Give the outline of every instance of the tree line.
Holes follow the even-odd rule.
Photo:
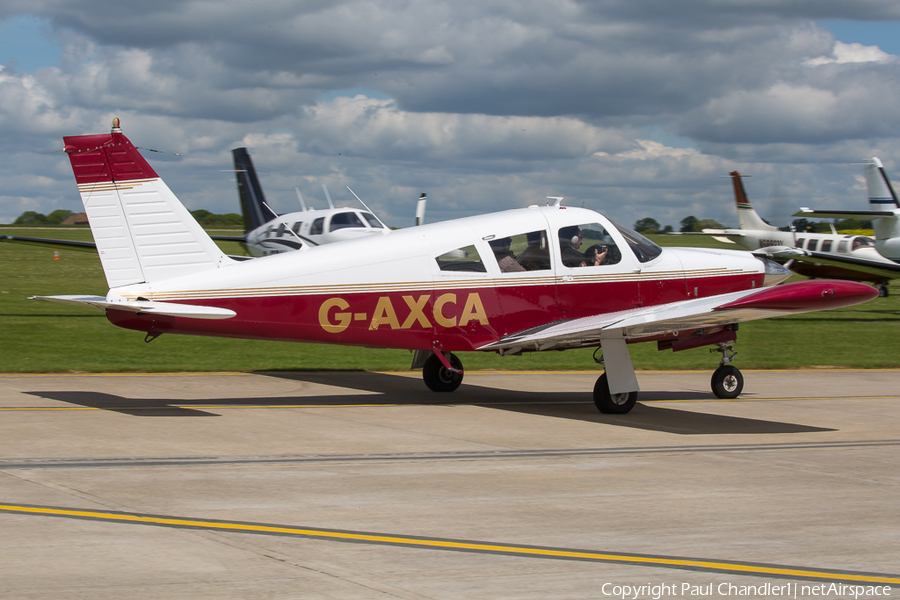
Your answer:
[[[237,213],[216,214],[204,209],[189,211],[195,219],[204,227],[236,228],[243,228],[243,217]],[[73,214],[71,210],[58,209],[46,215],[35,211],[27,211],[14,220],[13,225],[36,226],[58,225]]]

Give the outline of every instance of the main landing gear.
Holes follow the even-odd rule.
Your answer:
[[[625,392],[614,394],[610,393],[606,372],[604,372],[597,380],[593,389],[593,397],[595,405],[601,413],[608,414],[626,414],[633,408],[637,400],[637,391]]]
[[[451,353],[442,353],[434,352],[424,361],[423,370],[423,378],[426,385],[433,392],[453,392],[461,385],[463,378],[463,367],[459,358]]]

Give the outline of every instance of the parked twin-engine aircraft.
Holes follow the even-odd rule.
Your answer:
[[[872,221],[875,235],[874,250],[879,254],[874,258],[867,256],[846,256],[810,245],[804,247],[798,244],[798,251],[784,253],[797,261],[822,264],[853,270],[874,277],[889,279],[900,278],[900,215],[900,203],[881,162],[876,156],[864,163],[870,211],[835,211],[815,210],[804,207],[794,215],[815,218],[856,218]],[[887,288],[882,286],[884,296]]]
[[[712,378],[712,389],[718,397],[737,397],[743,388],[743,377],[731,362],[738,323],[756,319],[854,305],[878,295],[873,288],[859,283],[817,280],[774,286],[790,273],[774,262],[743,252],[663,247],[591,210],[561,206],[561,202],[403,229],[392,233],[238,262],[224,255],[120,130],[117,119],[110,134],[65,137],[65,146],[93,231],[110,289],[106,296],[49,296],[36,299],[98,307],[114,325],[144,332],[148,341],[163,333],[175,333],[412,349],[428,356],[423,369],[424,382],[434,391],[454,391],[463,379],[463,366],[454,351],[489,351],[503,354],[597,346],[606,369],[594,386],[594,402],[603,413],[627,413],[635,404],[639,387],[627,346],[629,342],[655,341],[660,349],[680,350],[707,345],[719,346],[723,358]]]
[[[830,278],[872,282],[878,285],[881,295],[887,295],[886,282],[892,278],[877,272],[866,272],[837,263],[826,264],[819,262],[793,261],[804,254],[792,250],[796,248],[830,253],[854,259],[884,263],[890,263],[876,251],[874,240],[867,236],[855,235],[784,231],[768,224],[760,217],[749,201],[739,172],[733,170],[731,174],[740,229],[704,229],[703,233],[727,241],[734,242],[755,253],[764,255],[784,263],[793,271],[801,275],[813,278]]]
[[[252,256],[258,257],[319,245],[348,240],[375,234],[386,234],[391,231],[370,211],[351,208],[335,208],[326,187],[322,186],[331,208],[322,210],[308,209],[298,189],[298,197],[304,210],[277,216],[268,206],[249,153],[245,147],[232,150],[239,194],[245,226],[245,236],[227,238],[220,236],[214,239],[240,241]]]

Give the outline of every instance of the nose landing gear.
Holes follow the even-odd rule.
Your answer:
[[[722,353],[722,359],[719,366],[713,374],[711,380],[711,388],[713,393],[720,399],[730,399],[737,398],[742,392],[744,383],[742,374],[737,368],[728,364],[736,357],[736,352],[733,348],[733,342],[725,342],[717,344],[718,348],[710,350],[712,352],[718,351]]]

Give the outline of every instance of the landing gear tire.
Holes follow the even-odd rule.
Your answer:
[[[742,392],[744,383],[742,374],[738,369],[730,365],[720,365],[713,374],[711,380],[711,387],[714,394],[721,399],[730,399],[737,398]]]
[[[454,372],[447,369],[436,355],[432,354],[425,362],[423,369],[423,378],[426,385],[431,391],[438,392],[453,392],[460,386],[463,379],[463,374]],[[457,369],[462,370],[462,364],[459,358],[450,353],[447,357],[451,365]]]
[[[593,391],[594,403],[600,412],[606,414],[626,414],[633,408],[636,403],[637,397],[637,391],[610,394],[606,372],[597,379]]]
[[[888,297],[889,293],[888,288],[886,285],[883,284],[878,286],[879,296],[880,297]]]

